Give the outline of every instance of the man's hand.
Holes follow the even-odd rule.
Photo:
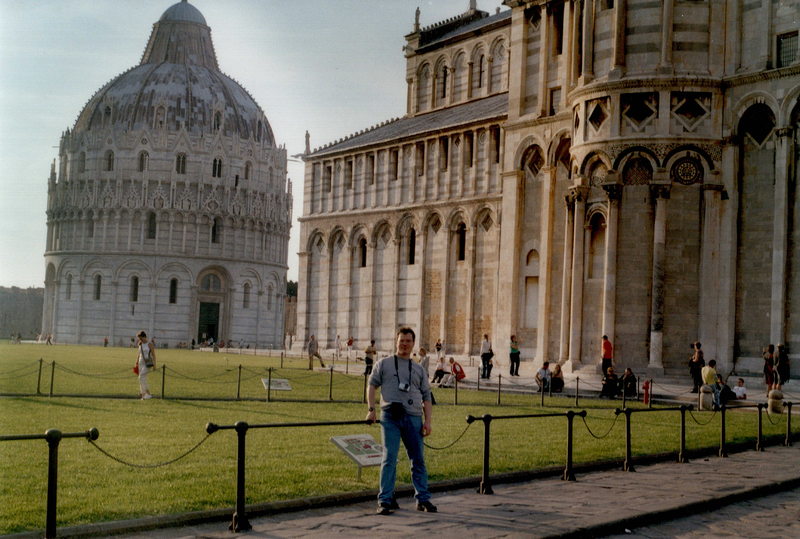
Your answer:
[[[367,415],[366,416],[365,420],[370,424],[374,423],[376,419],[376,413],[373,409],[373,411],[369,411]]]
[[[425,421],[423,425],[422,430],[423,437],[426,437],[430,435],[432,431],[431,423],[429,421]]]

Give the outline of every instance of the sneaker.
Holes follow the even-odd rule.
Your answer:
[[[152,397],[152,395],[150,394],[146,394],[141,398],[145,400],[153,398]]]
[[[437,512],[437,508],[429,501],[425,501],[421,502],[417,502],[416,509],[419,511],[433,513]]]
[[[390,507],[391,504],[383,502],[378,504],[377,513],[379,515],[388,515],[392,514]]]
[[[394,499],[394,496],[389,504],[389,509],[392,510],[397,510],[399,509],[399,505],[395,497]]]

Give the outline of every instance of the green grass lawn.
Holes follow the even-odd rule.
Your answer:
[[[288,360],[280,371],[280,359],[221,353],[217,354],[172,350],[158,350],[158,364],[167,364],[166,396],[235,398],[239,368],[242,364],[241,397],[265,399],[266,393],[260,380],[268,367],[278,368],[273,377],[290,379],[292,391],[275,394],[279,402],[86,398],[46,397],[50,383],[49,363],[56,361],[54,394],[138,395],[138,382],[131,370],[136,353],[129,349],[67,346],[14,346],[0,342],[0,393],[36,393],[39,359],[45,362],[41,385],[44,396],[0,398],[0,435],[43,433],[48,427],[71,433],[97,427],[101,434],[96,444],[122,460],[144,466],[177,458],[204,438],[206,422],[229,425],[241,420],[251,423],[363,420],[367,408],[361,403],[363,376],[333,375],[333,402],[329,402],[330,374],[305,371],[307,360]],[[236,432],[221,431],[214,434],[194,452],[174,464],[156,468],[133,468],[109,459],[83,439],[65,439],[60,444],[58,526],[233,506],[235,501],[236,461]],[[368,433],[380,440],[380,428],[360,426],[249,430],[247,437],[247,503],[264,502],[378,487],[378,468],[366,468],[359,483],[354,465],[328,439],[336,435]],[[37,441],[0,442],[0,534],[44,529],[47,468],[47,442]],[[566,419],[560,418],[492,421],[491,469],[493,473],[565,464]],[[565,412],[575,403],[570,398],[546,398],[543,410],[538,396],[502,395],[503,406],[496,406],[497,393],[459,390],[459,406],[453,406],[453,389],[436,389],[432,435],[426,441],[433,448],[448,445],[464,431],[467,416]],[[624,457],[625,449],[624,416],[614,422],[613,409],[621,404],[581,398],[581,409],[587,409],[586,423],[598,436],[613,428],[602,441],[591,437],[581,419],[575,418],[574,459],[576,463]],[[453,448],[425,452],[431,481],[479,475],[482,467],[483,423],[477,422]],[[676,412],[633,414],[633,450],[636,455],[678,450],[680,415]],[[687,416],[687,445],[691,450],[719,444],[719,416],[695,412],[698,421],[711,423],[701,427]],[[731,442],[755,438],[757,417],[754,413],[730,412],[727,416],[727,439]],[[764,418],[764,435],[784,433],[784,420],[774,425]],[[398,466],[398,483],[411,483],[407,463]],[[153,393],[160,396],[161,376],[156,372],[149,377]]]

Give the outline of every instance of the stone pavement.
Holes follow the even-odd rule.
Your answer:
[[[749,451],[733,454],[729,458],[701,457],[684,464],[670,462],[644,466],[638,464],[634,473],[613,470],[579,474],[576,482],[566,482],[556,478],[493,486],[494,495],[478,495],[473,488],[435,494],[433,500],[440,512],[432,515],[415,511],[413,498],[400,498],[400,510],[389,516],[375,515],[376,502],[322,508],[251,519],[253,530],[238,535],[250,538],[389,538],[427,537],[468,539],[491,538],[570,538],[603,537],[617,532],[628,537],[799,537],[797,508],[800,504],[800,448],[776,446],[761,452]],[[186,527],[151,530],[139,534],[117,535],[122,539],[220,539],[232,537],[225,522]],[[779,493],[777,499],[793,499],[792,505],[768,510],[770,502],[763,496]],[[643,527],[696,514],[693,524],[686,519],[650,528]],[[772,515],[775,519],[765,523],[766,515]],[[727,528],[734,535],[720,533]],[[633,531],[635,535],[626,534],[625,529]],[[696,531],[707,535],[691,535]]]

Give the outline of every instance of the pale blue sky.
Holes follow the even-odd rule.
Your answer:
[[[421,8],[421,25],[427,26],[467,11],[470,0],[190,0],[203,14],[209,24],[221,69],[245,87],[265,111],[279,144],[286,144],[289,155],[303,152],[305,130],[309,130],[313,148],[405,113],[406,98],[404,36],[412,31],[416,6]],[[0,0],[0,215],[0,286],[43,287],[46,222],[47,180],[62,132],[72,127],[83,106],[102,85],[139,62],[154,24],[174,0]],[[294,184],[295,209],[289,260],[289,278],[296,281],[299,228],[295,220],[302,213],[303,163],[289,163],[289,175]],[[494,14],[502,0],[478,0],[478,8]]]

